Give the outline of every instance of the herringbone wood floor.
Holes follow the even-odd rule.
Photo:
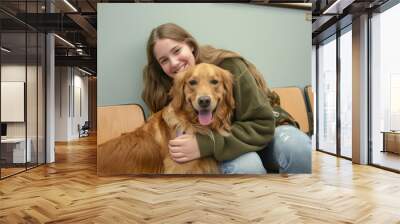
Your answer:
[[[56,144],[56,163],[40,167],[0,181],[0,223],[172,223],[374,223],[400,223],[400,175],[372,167],[355,165],[348,161],[318,152],[313,153],[313,175],[292,175],[285,177],[277,175],[255,176],[207,177],[196,176],[186,177],[131,177],[127,176],[115,177],[96,177],[96,145],[94,136],[66,144]]]

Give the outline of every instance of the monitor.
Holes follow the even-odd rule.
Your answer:
[[[1,123],[1,135],[2,137],[5,136],[3,137],[7,136],[7,124],[5,123]]]

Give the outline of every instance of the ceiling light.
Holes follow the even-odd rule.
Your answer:
[[[341,0],[337,0],[332,4],[331,4],[328,8],[324,10],[322,14],[327,14],[332,12],[330,11],[335,11],[332,9],[336,9],[337,6],[340,1]]]
[[[83,54],[83,49],[79,48],[77,48],[76,51],[78,55],[83,55],[84,53]]]
[[[3,51],[7,53],[10,53],[12,51],[4,47],[1,47],[1,51]]]
[[[64,1],[74,12],[78,12],[78,11],[72,4],[67,1],[69,0],[64,0]]]
[[[60,36],[56,34],[53,35],[65,43],[73,48],[75,48],[75,45],[74,45],[65,39]]]
[[[78,67],[78,71],[79,70],[84,73],[90,75],[88,76],[92,76],[92,74],[87,71],[82,69]]]
[[[353,3],[356,0],[337,0],[331,4],[327,9],[326,8],[322,14],[326,15],[327,14],[342,14],[344,9]]]

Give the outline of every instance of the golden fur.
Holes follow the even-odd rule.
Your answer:
[[[214,65],[202,63],[176,75],[173,85],[169,93],[172,100],[164,109],[152,115],[144,125],[132,132],[123,135],[100,145],[99,148],[105,155],[99,162],[100,169],[104,170],[103,175],[129,174],[218,174],[219,170],[215,159],[211,157],[203,158],[184,163],[177,163],[170,158],[168,146],[169,141],[177,136],[177,132],[211,134],[211,129],[224,135],[228,135],[230,131],[230,120],[234,106],[234,99],[232,93],[232,76],[229,72]],[[198,98],[206,95],[211,99],[210,106],[213,112],[213,117],[212,122],[206,126],[199,125],[197,110],[199,107],[198,103]]]

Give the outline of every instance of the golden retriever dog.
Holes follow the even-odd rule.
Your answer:
[[[104,171],[103,175],[130,174],[219,174],[219,169],[217,163],[213,157],[201,158],[184,163],[177,163],[170,157],[168,145],[170,140],[173,139],[182,133],[199,133],[207,135],[212,135],[212,131],[216,131],[224,136],[229,135],[231,115],[235,105],[232,90],[233,81],[231,73],[214,65],[202,63],[176,75],[173,85],[169,93],[172,100],[164,109],[152,115],[144,125],[132,132],[124,134],[119,137],[100,145],[99,148],[106,156],[99,161],[99,168]]]

